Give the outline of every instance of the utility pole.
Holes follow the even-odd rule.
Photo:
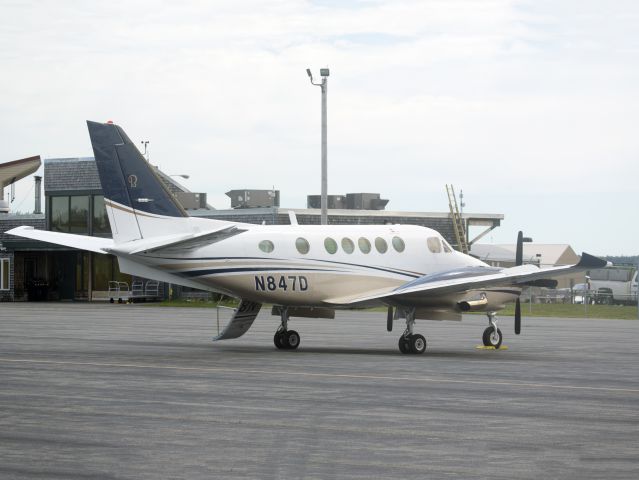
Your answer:
[[[329,68],[323,68],[319,70],[322,78],[322,83],[314,83],[310,69],[306,70],[312,84],[321,87],[321,224],[324,225],[328,224],[327,217],[327,78],[329,75]]]

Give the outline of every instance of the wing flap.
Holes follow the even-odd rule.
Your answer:
[[[19,226],[4,233],[12,235],[41,241],[50,243],[103,254],[109,253],[113,246],[113,240],[109,238],[94,237],[57,232],[38,230],[30,226]]]

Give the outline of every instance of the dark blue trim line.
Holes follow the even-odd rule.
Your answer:
[[[209,269],[205,269],[183,272],[178,272],[175,274],[185,277],[194,277],[205,276],[215,274],[235,273],[242,272],[252,273],[253,272],[263,272],[270,271],[268,272],[291,271],[300,271],[304,272],[311,271],[332,272],[336,272],[335,270],[298,268],[267,268],[238,267],[238,268]]]
[[[155,258],[167,260],[192,261],[217,260],[256,260],[279,261],[290,261],[291,259],[257,257],[210,257],[188,258],[154,256],[145,256],[148,258]],[[300,259],[303,261],[315,261],[338,265],[352,266],[381,271],[411,277],[417,279],[422,277],[419,274],[409,273],[403,270],[396,270],[352,263],[329,261],[331,260],[310,259]]]

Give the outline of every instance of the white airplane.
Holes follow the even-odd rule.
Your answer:
[[[300,343],[300,334],[288,328],[289,317],[334,318],[335,310],[382,306],[387,307],[387,330],[391,332],[394,320],[404,319],[407,327],[398,340],[401,353],[423,354],[427,345],[424,337],[414,332],[415,320],[461,320],[462,312],[475,311],[487,312],[489,324],[482,336],[484,345],[499,348],[503,336],[496,323],[496,312],[515,301],[515,332],[519,335],[521,320],[519,297],[523,287],[530,285],[554,286],[553,276],[603,267],[608,262],[584,253],[577,265],[541,269],[535,265],[522,265],[522,234],[518,239],[517,266],[510,268],[492,267],[477,259],[454,250],[436,230],[410,225],[259,225],[189,217],[122,129],[115,124],[90,122],[88,126],[113,237],[109,239],[37,230],[25,226],[12,229],[6,233],[95,252],[116,255],[121,271],[133,275],[224,294],[242,299],[231,320],[214,341],[240,337],[248,330],[265,302],[274,305],[273,313],[280,316],[281,322],[274,335],[274,343],[278,349],[296,349]]]

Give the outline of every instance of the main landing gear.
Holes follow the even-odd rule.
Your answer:
[[[503,338],[501,330],[497,327],[496,314],[495,312],[488,312],[487,314],[489,321],[490,326],[485,329],[482,336],[483,345],[488,347],[491,346],[495,348],[495,349],[499,349],[502,343]]]
[[[400,352],[404,354],[422,354],[426,351],[427,343],[425,337],[420,334],[416,334],[413,332],[415,320],[414,315],[414,308],[406,312],[406,329],[400,338],[398,344]]]
[[[300,343],[300,336],[296,331],[287,329],[288,319],[288,311],[286,307],[281,307],[281,323],[274,335],[274,344],[279,349],[297,349]]]

